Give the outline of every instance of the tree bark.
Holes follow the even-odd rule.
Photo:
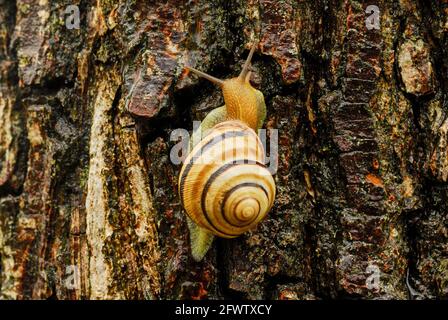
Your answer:
[[[448,6],[447,0],[305,1],[241,0],[223,1],[134,1],[64,0],[60,1],[0,0],[0,299],[217,299],[226,298],[311,299],[342,298],[419,299],[448,298]],[[264,127],[279,130],[278,170],[276,174],[277,195],[273,210],[257,229],[233,240],[217,239],[202,263],[194,262],[189,251],[189,236],[184,213],[177,192],[177,178],[181,167],[170,162],[170,131],[177,128],[192,129],[192,120],[202,120],[209,111],[224,104],[220,89],[182,69],[186,63],[222,79],[237,75],[253,41],[260,40],[253,61],[253,83],[264,93],[269,113]],[[80,28],[66,27],[76,14],[71,5],[79,9]]]

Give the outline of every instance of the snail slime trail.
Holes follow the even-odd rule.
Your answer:
[[[252,47],[239,76],[231,79],[221,80],[188,66],[185,68],[221,87],[224,98],[225,105],[211,111],[193,133],[189,145],[189,152],[180,171],[178,189],[181,202],[187,214],[187,220],[190,233],[191,252],[194,259],[199,262],[205,255],[213,242],[214,236],[225,238],[234,238],[249,230],[253,229],[266,217],[274,202],[276,190],[274,179],[265,164],[265,150],[256,132],[262,127],[266,116],[266,107],[263,94],[251,86],[249,66],[257,45],[256,42]]]

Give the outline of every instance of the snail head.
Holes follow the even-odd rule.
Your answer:
[[[201,77],[202,77],[216,84],[221,87],[223,93],[227,114],[229,120],[240,120],[244,122],[253,129],[256,130],[260,122],[261,109],[265,108],[263,95],[250,84],[250,79],[251,73],[249,69],[253,55],[258,43],[254,43],[244,64],[239,76],[233,78],[222,80],[207,74],[194,68],[187,66],[184,67]]]

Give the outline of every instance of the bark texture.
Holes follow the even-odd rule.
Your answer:
[[[0,299],[209,299],[230,298],[263,299],[388,298],[395,299],[448,298],[448,1],[377,0],[373,1],[338,0],[300,1],[249,0],[187,1],[0,0]],[[170,163],[170,132],[176,128],[192,129],[192,120],[202,120],[209,111],[224,104],[219,88],[188,74],[182,67],[185,63],[223,79],[237,75],[254,39],[260,39],[253,63],[253,83],[264,93],[268,108],[266,127],[279,129],[279,155],[276,179],[278,196],[269,217],[255,230],[233,240],[218,239],[204,260],[197,264],[190,256],[187,224],[177,193],[177,176],[181,166]],[[81,28],[68,29],[66,23],[69,5],[79,7]],[[369,4],[379,8],[379,29],[367,27]]]

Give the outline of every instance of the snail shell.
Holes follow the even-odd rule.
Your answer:
[[[179,182],[179,192],[182,203],[189,217],[197,224],[215,235],[226,238],[234,238],[254,227],[266,216],[273,204],[275,196],[275,181],[264,164],[264,150],[260,140],[255,132],[241,121],[232,120],[223,122],[213,127],[210,132],[193,149],[187,157],[181,170]]]

